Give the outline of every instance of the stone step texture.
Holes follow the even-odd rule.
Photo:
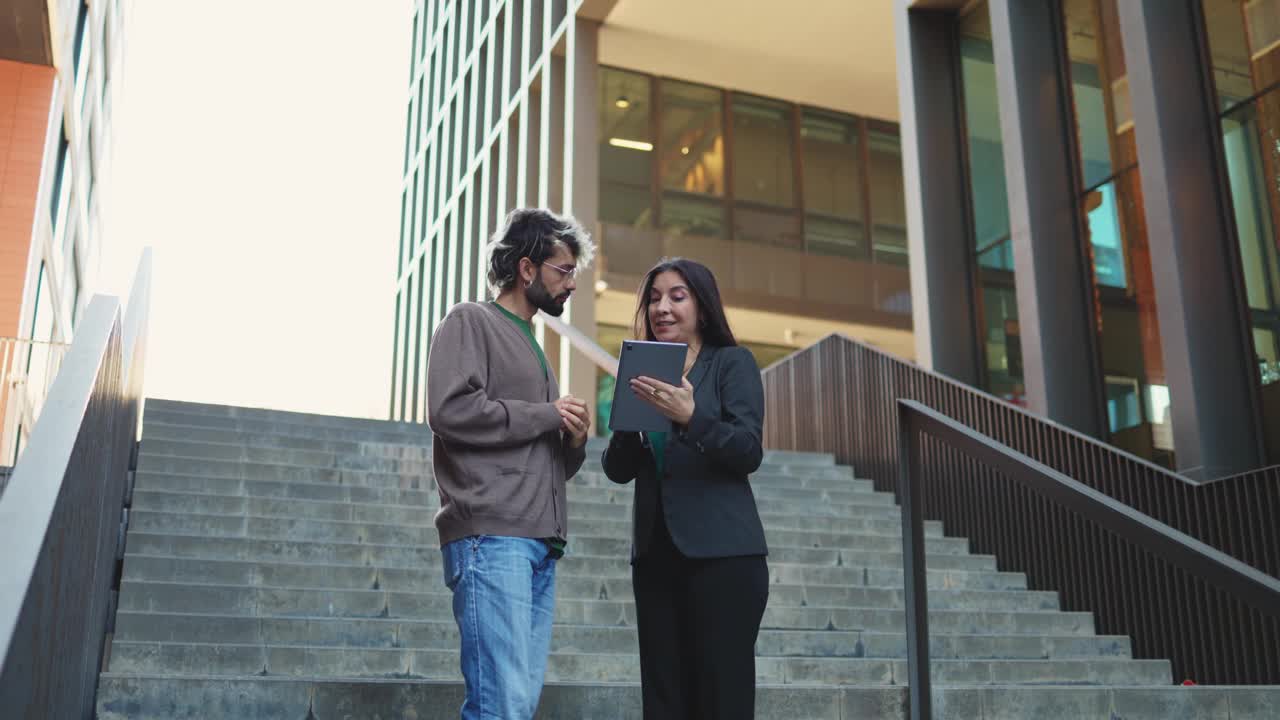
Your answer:
[[[147,400],[113,642],[98,695],[98,718],[212,718],[451,717],[461,701],[456,632],[432,519],[438,507],[428,430],[419,425],[151,399]],[[770,545],[770,598],[757,647],[758,713],[763,718],[908,717],[900,516],[893,498],[827,455],[769,451],[752,482]],[[1097,634],[1091,613],[1061,611],[1056,593],[1028,590],[1025,575],[1002,570],[997,558],[970,553],[966,539],[945,536],[942,525],[926,523],[936,718],[1274,718],[1280,695],[1275,688],[1183,688],[1173,686],[1167,661],[1132,658],[1129,638]],[[570,482],[570,551],[559,567],[552,653],[539,718],[639,718],[638,653],[628,559],[632,489],[605,479],[599,461],[604,442],[592,439],[583,471]]]

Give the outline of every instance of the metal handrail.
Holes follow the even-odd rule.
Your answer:
[[[566,338],[576,350],[598,367],[613,376],[617,377],[618,360],[600,345],[596,343],[579,330],[560,319],[541,312],[538,317],[544,323],[562,337]]]
[[[130,475],[140,417],[142,377],[149,303],[151,255],[144,251],[125,314],[118,298],[98,294],[90,301],[25,450],[0,501],[0,546],[3,550],[4,572],[0,573],[0,704],[7,717],[92,718],[95,691],[110,627]]]
[[[901,398],[898,403],[899,461],[899,493],[903,532],[909,686],[912,720],[931,720],[931,705],[926,558],[922,504],[924,478],[921,469],[921,434],[928,434],[1034,492],[1161,559],[1196,576],[1262,612],[1280,618],[1280,581],[1222,552],[1097,491],[918,402]]]

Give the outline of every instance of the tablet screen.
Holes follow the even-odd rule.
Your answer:
[[[646,402],[635,396],[630,386],[630,380],[641,375],[657,379],[677,387],[682,384],[682,373],[687,353],[687,344],[628,340],[622,344],[618,373],[609,425],[610,431],[668,431],[671,427],[671,421]]]

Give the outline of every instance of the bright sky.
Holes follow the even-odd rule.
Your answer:
[[[408,0],[133,0],[125,34],[124,87],[114,108],[114,170],[99,290],[125,296],[142,247],[153,246],[155,259],[146,384],[149,397],[385,418],[387,413],[393,327],[395,269],[411,25]]]

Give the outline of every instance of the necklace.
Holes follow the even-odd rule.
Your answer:
[[[686,377],[697,360],[702,348],[700,344],[694,351],[691,356],[687,358],[683,373]]]

